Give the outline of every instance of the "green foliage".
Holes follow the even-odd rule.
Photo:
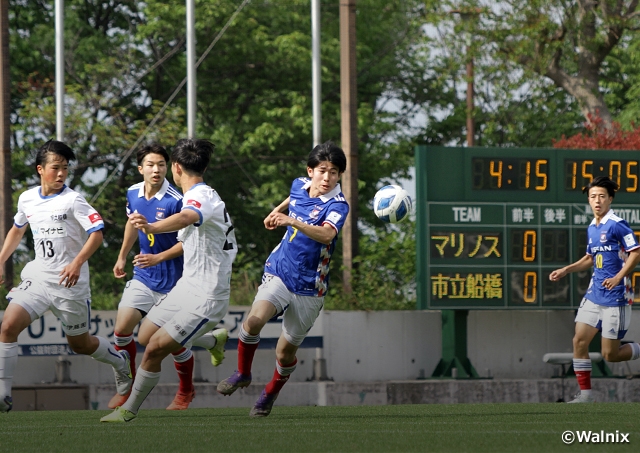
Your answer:
[[[361,255],[355,260],[356,266],[353,271],[352,294],[347,294],[341,291],[341,285],[331,286],[325,304],[325,309],[342,310],[399,310],[414,309],[416,305],[415,292],[416,283],[415,279],[416,271],[416,245],[415,241],[416,225],[414,220],[392,225],[361,236],[359,243]]]

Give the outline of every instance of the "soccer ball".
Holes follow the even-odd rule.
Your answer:
[[[402,187],[395,185],[388,185],[381,188],[375,195],[373,203],[373,208],[377,217],[383,221],[389,223],[396,223],[401,221],[407,217],[411,210],[412,206],[412,201],[410,196]]]

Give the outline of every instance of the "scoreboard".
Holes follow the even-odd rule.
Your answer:
[[[611,206],[615,213],[627,221],[640,239],[640,151],[427,147],[416,147],[417,200],[418,308],[439,309],[577,309],[590,281],[591,271],[570,274],[555,283],[549,280],[550,273],[579,259],[587,252],[586,228],[594,217],[582,188],[597,176],[606,175],[621,185]],[[640,265],[631,276],[635,292],[635,302],[640,302]]]

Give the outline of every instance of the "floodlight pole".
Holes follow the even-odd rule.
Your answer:
[[[322,143],[322,132],[321,127],[322,123],[321,86],[321,53],[320,49],[321,45],[320,14],[320,0],[311,0],[312,45],[312,99],[313,121],[313,145],[314,147]]]
[[[195,32],[195,0],[186,0],[186,17],[187,39],[187,132],[188,138],[194,138],[196,125],[196,83]]]
[[[55,82],[56,102],[56,139],[59,141],[64,141],[64,103],[65,93],[64,78],[65,74],[64,61],[64,0],[55,0]]]

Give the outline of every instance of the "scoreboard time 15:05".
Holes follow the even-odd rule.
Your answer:
[[[418,241],[418,304],[420,308],[459,309],[482,308],[577,308],[588,286],[591,273],[587,271],[570,275],[556,282],[551,282],[548,277],[551,272],[582,257],[586,251],[586,229],[593,217],[582,189],[594,176],[607,175],[621,186],[612,205],[617,214],[626,219],[640,238],[640,205],[637,204],[640,152],[583,151],[546,149],[542,150],[418,147],[416,151]],[[640,302],[640,270],[631,275],[637,297]]]

